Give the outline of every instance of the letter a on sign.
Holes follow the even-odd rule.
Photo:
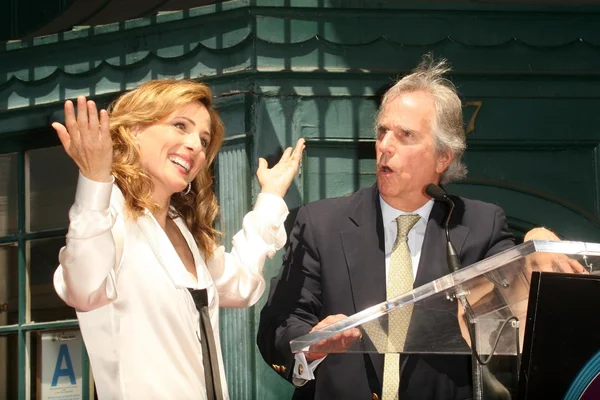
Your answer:
[[[52,380],[51,387],[55,387],[58,383],[59,378],[63,376],[68,376],[70,380],[71,385],[76,385],[76,380],[74,368],[73,368],[68,348],[66,344],[61,344],[59,350],[56,364]],[[65,366],[63,369],[63,359]]]

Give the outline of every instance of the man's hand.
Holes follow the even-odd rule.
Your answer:
[[[584,274],[589,273],[578,261],[570,258],[566,255],[558,253],[541,253],[535,253],[527,257],[526,271],[530,274],[531,271],[551,272],[555,272]],[[537,240],[560,241],[560,238],[550,230],[543,228],[534,228],[527,232],[523,241]]]
[[[359,328],[350,328],[330,338],[321,341],[311,346],[308,353],[305,354],[307,361],[313,361],[317,359],[325,357],[328,353],[338,353],[343,352],[350,348],[355,341],[361,338],[361,334]],[[346,315],[340,314],[331,315],[322,320],[312,328],[311,332],[318,330],[346,318]]]

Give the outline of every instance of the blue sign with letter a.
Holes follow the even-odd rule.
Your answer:
[[[69,352],[67,345],[63,343],[60,346],[58,354],[55,368],[52,380],[51,387],[57,386],[59,378],[63,376],[68,376],[70,381],[71,385],[75,385],[76,381],[75,372],[71,360]],[[63,369],[63,367],[63,360],[65,365]]]

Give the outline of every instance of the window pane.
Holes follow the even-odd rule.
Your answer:
[[[66,228],[68,224],[68,211],[74,200],[76,186],[78,174],[78,170],[75,164],[67,155],[61,145],[56,147],[32,150],[28,152],[30,188],[29,195],[30,212],[28,216],[29,231],[35,231],[59,228]]]
[[[13,244],[0,246],[0,325],[12,325],[18,323],[18,257],[17,246]]]
[[[33,240],[29,244],[30,266],[31,319],[32,322],[42,322],[69,319],[75,319],[76,315],[74,309],[68,306],[59,298],[54,289],[53,284],[53,275],[58,265],[58,256],[59,250],[65,245],[65,238],[59,238]]]
[[[5,336],[0,336],[0,400],[18,399],[18,346],[16,333]]]
[[[0,155],[0,236],[16,233],[18,228],[17,211],[17,197],[18,193],[17,180],[17,153]]]

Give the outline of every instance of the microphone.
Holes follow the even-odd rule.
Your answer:
[[[487,361],[482,361],[479,356],[476,346],[476,335],[474,327],[475,314],[471,306],[466,297],[467,294],[462,287],[462,285],[457,285],[455,296],[461,304],[467,317],[467,328],[471,341],[471,346],[472,356],[481,366],[481,370],[478,369],[475,362],[472,365],[473,379],[480,382],[483,390],[489,398],[500,400],[511,400],[510,392],[505,388],[489,370],[487,366],[495,350],[495,346]],[[444,224],[447,245],[446,252],[448,269],[450,273],[457,271],[461,268],[461,263],[454,247],[451,242],[449,232],[449,222],[455,206],[453,202],[442,188],[434,184],[428,184],[425,188],[425,193],[435,200],[443,202],[447,204],[449,208]],[[498,283],[485,274],[486,277],[496,284]],[[506,287],[503,283],[499,285]]]
[[[453,202],[442,188],[434,184],[430,184],[425,187],[425,193],[435,200],[443,202],[449,206],[449,210],[446,217],[444,225],[447,245],[446,251],[447,255],[447,262],[450,273],[456,272],[462,267],[458,256],[449,236],[449,222],[455,206]]]
[[[449,234],[449,222],[455,206],[453,202],[442,188],[434,184],[428,184],[425,189],[426,194],[435,200],[443,202],[449,206],[449,210],[444,225],[446,235],[447,249],[447,262],[450,274],[462,268],[459,258],[454,247],[451,242]],[[510,286],[508,282],[503,276],[498,279],[494,277],[495,273],[484,273],[486,278],[499,287],[506,288]]]

